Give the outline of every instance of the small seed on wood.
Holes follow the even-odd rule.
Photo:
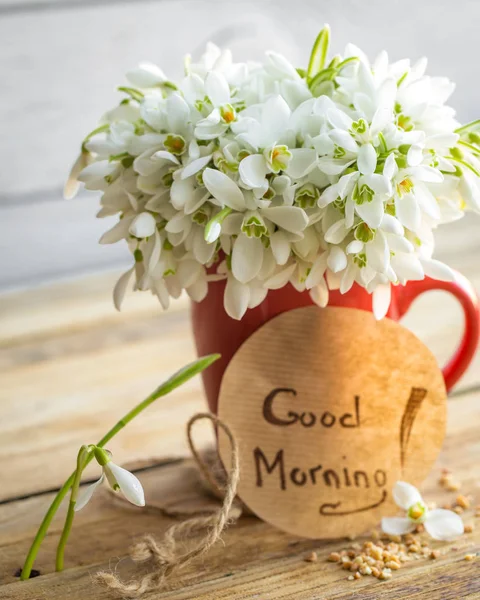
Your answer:
[[[318,558],[318,556],[316,552],[312,551],[308,556],[306,556],[304,560],[307,562],[316,562]]]
[[[336,552],[333,552],[329,555],[328,560],[328,561],[333,562],[339,562],[341,558],[340,554]]]
[[[456,500],[456,504],[461,507],[465,509],[467,509],[470,507],[470,503],[469,499],[465,496],[461,494],[457,496]]]

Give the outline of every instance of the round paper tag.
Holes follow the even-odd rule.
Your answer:
[[[442,375],[431,352],[413,333],[387,318],[377,322],[371,313],[349,308],[320,308],[312,306],[287,312],[271,320],[253,334],[236,353],[225,372],[220,392],[219,415],[230,427],[239,444],[240,468],[239,496],[258,517],[288,532],[310,538],[329,538],[360,534],[378,523],[382,516],[397,514],[390,492],[397,479],[419,485],[429,471],[442,445],[446,423],[446,391]],[[219,450],[223,463],[229,469],[231,448],[225,435],[219,430]]]

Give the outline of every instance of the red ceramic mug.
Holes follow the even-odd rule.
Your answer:
[[[261,326],[272,318],[286,311],[314,304],[308,292],[299,293],[289,284],[280,290],[271,290],[263,302],[254,309],[249,309],[240,321],[232,319],[225,311],[223,301],[225,281],[210,282],[208,294],[202,302],[192,304],[192,324],[198,356],[219,352],[222,357],[202,374],[209,407],[212,413],[217,413],[218,395],[223,374],[231,359],[243,342]],[[480,317],[478,300],[470,282],[458,273],[455,282],[445,282],[426,278],[421,281],[413,281],[404,286],[392,286],[392,298],[387,317],[397,321],[405,314],[416,297],[424,292],[432,290],[443,290],[451,293],[458,299],[464,311],[465,323],[463,338],[458,348],[442,371],[449,391],[462,375],[472,360],[478,344],[480,328]],[[329,306],[350,307],[372,311],[372,296],[366,290],[355,284],[349,292],[343,295],[338,291],[330,291]]]

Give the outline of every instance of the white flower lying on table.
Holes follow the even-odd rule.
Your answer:
[[[260,305],[269,291],[291,284],[300,292],[309,291],[315,303],[325,307],[332,289],[346,294],[355,283],[374,295],[373,308],[378,319],[386,314],[390,301],[390,286],[430,277],[443,280],[454,278],[449,267],[432,258],[435,244],[433,232],[439,225],[460,219],[467,210],[480,212],[480,120],[461,126],[447,102],[455,86],[447,78],[426,76],[426,59],[390,62],[385,51],[372,62],[354,45],[348,44],[343,54],[327,59],[330,30],[326,26],[317,37],[307,69],[295,68],[280,54],[268,51],[262,62],[233,62],[231,52],[209,44],[199,63],[186,58],[184,78],[173,84],[157,66],[146,62],[126,76],[132,86],[118,88],[126,97],[102,118],[100,126],[85,137],[65,193],[72,197],[80,180],[87,189],[103,192],[98,217],[118,216],[119,220],[99,241],[104,245],[126,240],[135,262],[120,279],[114,290],[115,307],[119,308],[128,285],[135,278],[134,290],[150,290],[165,308],[185,290],[194,301],[203,301],[211,281],[226,279],[224,306],[229,316],[240,320],[247,309]]]
[[[145,506],[145,502],[144,491],[140,482],[137,477],[127,470],[115,464],[111,460],[109,452],[95,446],[92,450],[97,461],[102,468],[103,473],[98,480],[86,488],[76,501],[75,508],[76,512],[82,509],[90,500],[97,487],[106,479],[111,488],[116,492],[121,491],[125,498],[131,503],[137,506]]]
[[[384,533],[392,535],[402,535],[414,531],[417,525],[423,524],[427,532],[432,538],[442,541],[451,541],[464,534],[464,525],[460,516],[452,511],[444,509],[437,509],[429,510],[424,502],[420,493],[413,485],[400,481],[395,484],[393,491],[393,497],[396,504],[407,512],[405,517],[386,517],[382,519],[381,527]]]

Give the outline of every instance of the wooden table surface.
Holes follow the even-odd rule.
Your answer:
[[[146,531],[159,537],[174,520],[153,510],[132,509],[113,501],[107,493],[99,494],[75,520],[66,555],[66,571],[54,574],[54,555],[65,512],[60,510],[50,529],[35,566],[42,575],[23,583],[15,577],[42,517],[55,492],[73,468],[79,445],[94,442],[120,417],[175,370],[194,357],[187,302],[181,299],[169,313],[163,313],[148,294],[128,296],[124,312],[118,314],[111,307],[110,291],[116,272],[0,296],[0,473],[0,598],[12,600],[94,600],[112,597],[93,583],[92,576],[100,569],[117,569],[124,577],[132,573],[132,564],[126,557],[129,544]],[[441,545],[440,559],[414,561],[383,583],[369,576],[355,582],[347,581],[348,573],[325,560],[331,551],[347,547],[348,541],[316,542],[287,535],[253,517],[243,517],[225,532],[221,543],[175,577],[168,592],[149,594],[147,598],[180,600],[269,599],[407,598],[436,600],[480,598],[480,556],[472,562],[464,561],[464,554],[480,552],[480,526],[453,544]],[[117,436],[109,446],[117,461],[136,471],[144,486],[149,504],[189,509],[215,501],[201,492],[188,453],[184,430],[188,416],[205,408],[199,377],[171,395],[157,402]],[[480,356],[449,398],[448,435],[440,458],[422,489],[426,498],[440,503],[453,500],[456,494],[442,490],[437,483],[441,467],[450,468],[462,485],[462,493],[471,494],[475,505],[480,503]],[[420,335],[442,363],[451,353],[462,329],[462,315],[454,300],[442,293],[433,292],[418,300],[404,323]],[[479,219],[474,218],[439,231],[439,258],[447,259],[480,289],[480,252]],[[196,438],[200,446],[213,443],[210,429],[199,425]],[[311,564],[303,560],[314,549],[319,559]],[[466,524],[476,522],[471,510],[463,514]],[[85,478],[94,479],[97,473],[92,465]]]

